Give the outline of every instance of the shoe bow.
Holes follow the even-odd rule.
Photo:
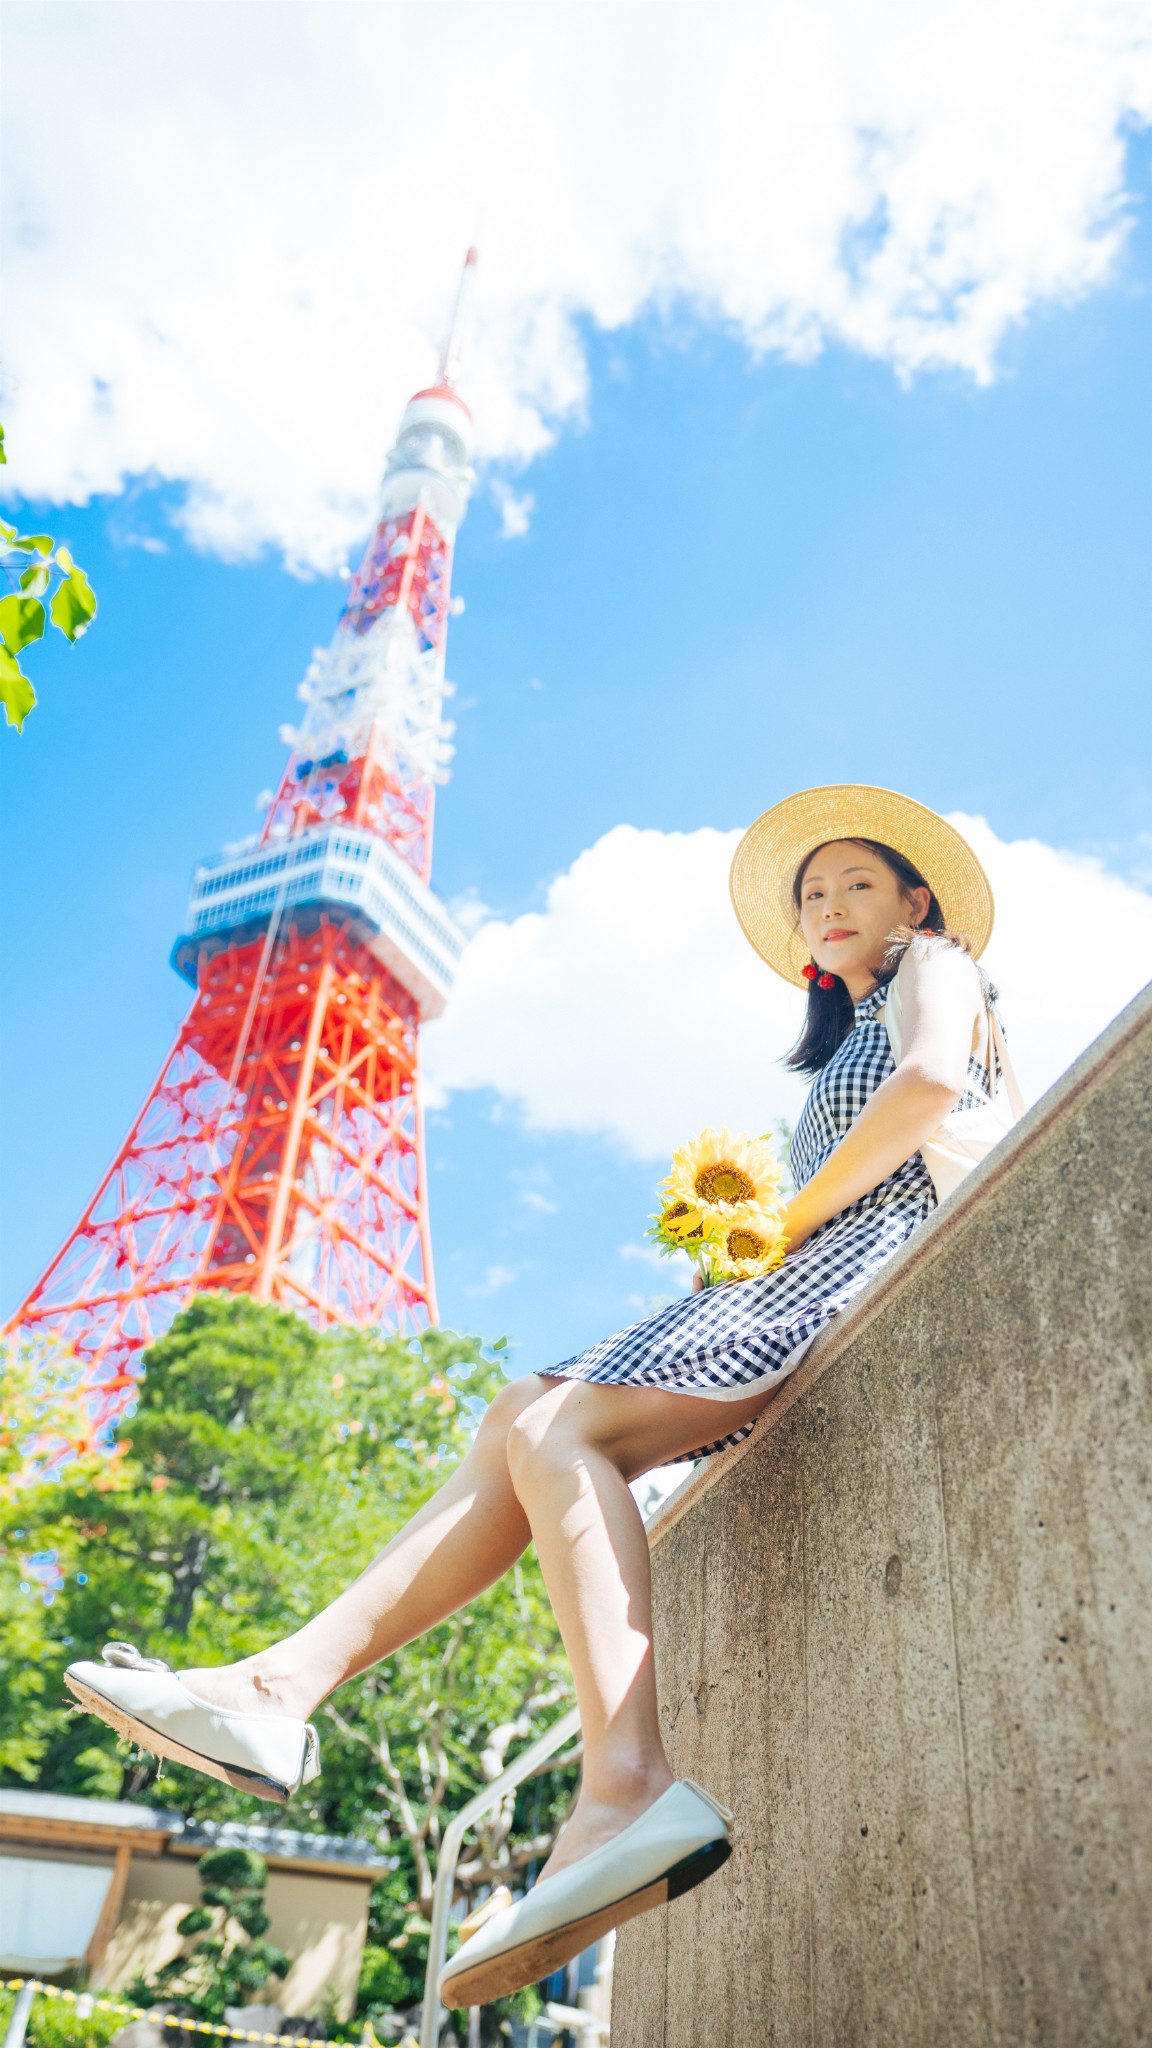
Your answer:
[[[139,1670],[152,1670],[171,1671],[172,1667],[164,1659],[143,1657],[134,1644],[122,1642],[111,1642],[104,1646],[101,1654],[105,1664],[115,1667]]]

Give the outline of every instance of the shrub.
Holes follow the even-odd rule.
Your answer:
[[[107,2012],[97,2008],[85,2017],[80,2015],[74,2002],[38,1993],[34,2001],[27,2032],[28,2048],[103,2048],[125,2024],[123,2015]],[[0,2035],[6,2030],[15,2001],[15,1992],[0,1989]]]
[[[284,1977],[291,1966],[287,1954],[262,1939],[270,1923],[262,1896],[267,1880],[267,1864],[257,1853],[240,1847],[221,1847],[207,1851],[197,1862],[203,1903],[183,1916],[176,1931],[193,1945],[161,1967],[152,1980],[134,1985],[132,1995],[142,2003],[178,2000],[196,2017],[220,2021],[228,2006],[242,2004],[264,1988],[271,1976]]]

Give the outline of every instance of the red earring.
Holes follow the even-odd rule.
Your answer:
[[[823,990],[829,990],[833,988],[835,984],[835,977],[829,973],[822,973],[817,980],[817,986]]]
[[[819,971],[816,965],[810,962],[804,965],[801,970],[802,975],[805,980],[812,982],[817,978]]]

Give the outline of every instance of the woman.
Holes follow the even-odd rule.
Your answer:
[[[573,1669],[585,1756],[579,1797],[535,1888],[523,1899],[486,1916],[450,1960],[440,1987],[446,2004],[477,2004],[541,1978],[612,1926],[699,1883],[728,1856],[730,1815],[697,1786],[674,1780],[661,1739],[652,1646],[648,1544],[628,1482],[662,1462],[707,1455],[742,1438],[813,1339],[931,1212],[937,1198],[925,1156],[950,1112],[988,1111],[997,1060],[990,1025],[994,992],[973,963],[991,933],[992,895],[975,854],[952,828],[925,807],[881,789],[839,786],[805,792],[771,808],[743,837],[732,867],[732,896],[745,933],[776,972],[808,989],[807,1022],[789,1063],[815,1079],[792,1141],[797,1192],[786,1213],[787,1260],[773,1273],[691,1294],[546,1373],[510,1382],[490,1405],[464,1463],[346,1591],[294,1635],[232,1666],[177,1674],[121,1644],[69,1670],[69,1684],[82,1702],[142,1745],[268,1797],[286,1800],[320,1767],[310,1716],[330,1692],[474,1598],[534,1542]],[[902,1053],[895,1062],[887,1026],[897,1013],[896,978]]]

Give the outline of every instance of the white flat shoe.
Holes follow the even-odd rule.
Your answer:
[[[132,1644],[110,1643],[102,1651],[103,1662],[81,1661],[68,1666],[64,1681],[82,1705],[146,1751],[189,1766],[255,1796],[282,1804],[320,1773],[319,1744],[314,1725],[283,1715],[256,1715],[230,1711],[198,1698],[161,1658],[143,1658]]]
[[[487,1917],[453,1955],[441,1975],[438,1995],[449,2009],[483,2004],[537,1982],[620,1924],[693,1888],[720,1867],[730,1855],[729,1813],[690,1779],[672,1785],[647,1811],[604,1846],[538,1886],[515,1903]]]

